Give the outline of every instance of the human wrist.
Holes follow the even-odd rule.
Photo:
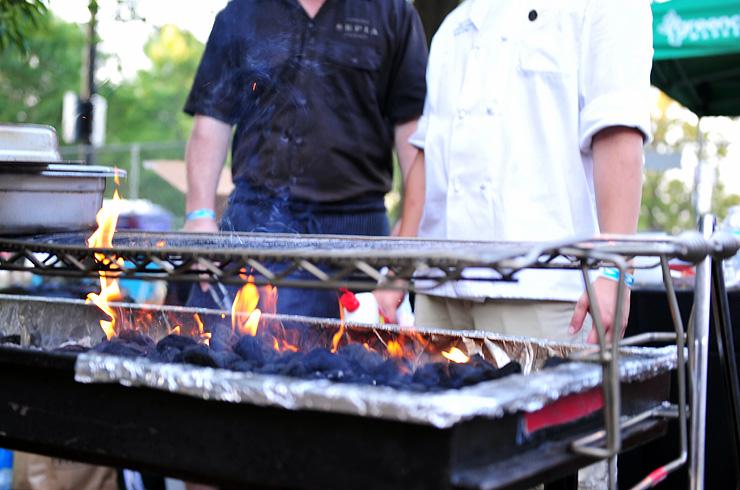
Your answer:
[[[193,221],[203,219],[207,219],[215,221],[216,217],[216,212],[211,208],[202,207],[204,208],[198,208],[191,211],[187,212],[185,217],[186,221]]]
[[[615,267],[602,267],[599,272],[599,277],[607,279],[615,282],[619,282],[621,277],[621,273],[619,269]],[[635,281],[635,277],[627,271],[625,274],[624,281],[625,285],[629,288],[633,288]]]

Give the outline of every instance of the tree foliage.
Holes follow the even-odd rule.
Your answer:
[[[0,122],[29,122],[59,126],[61,119],[63,94],[68,90],[79,91],[82,56],[85,36],[79,26],[61,21],[53,16],[50,12],[46,11],[35,19],[35,29],[25,29],[25,50],[8,49],[0,52],[0,92],[4,101],[0,104]]]
[[[640,219],[640,229],[644,231],[664,231],[673,233],[696,228],[697,220],[693,197],[693,189],[683,181],[666,172],[646,171],[643,187],[642,205]],[[728,143],[717,135],[710,132],[703,132],[701,136],[704,141],[700,151],[698,142],[699,132],[697,121],[675,116],[678,105],[662,93],[658,102],[658,107],[653,116],[653,141],[650,147],[659,152],[680,152],[687,148],[701,153],[700,158],[720,160],[726,156],[728,151]],[[712,212],[721,218],[725,216],[729,208],[740,203],[740,196],[727,193],[724,185],[718,181],[715,186],[712,204]]]
[[[107,136],[109,142],[176,141],[187,140],[192,120],[181,112],[204,48],[202,44],[188,32],[181,30],[173,25],[164,25],[152,36],[144,48],[151,63],[151,68],[139,71],[134,79],[125,81],[118,85],[104,84],[99,90],[108,100],[109,111]]]
[[[26,34],[29,30],[36,27],[36,21],[47,12],[46,0],[0,0],[0,52],[6,51],[8,47],[13,46],[23,49],[27,49]]]

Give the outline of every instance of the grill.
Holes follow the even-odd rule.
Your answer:
[[[675,316],[676,335],[644,335],[607,348],[602,337],[600,348],[503,337],[473,332],[418,331],[438,345],[462,345],[497,365],[513,359],[532,371],[553,355],[568,356],[572,362],[524,375],[514,375],[461,389],[430,393],[411,393],[387,388],[156,363],[145,360],[51,351],[67,342],[85,343],[100,337],[97,309],[81,302],[0,296],[0,334],[16,336],[22,346],[0,346],[0,445],[91,462],[148,470],[222,485],[300,488],[523,488],[571,475],[575,469],[660,435],[669,419],[676,418],[686,427],[686,393],[680,389],[678,406],[667,405],[670,372],[677,369],[680,388],[685,384],[684,338],[682,321]],[[547,244],[505,244],[327,237],[237,235],[205,237],[201,235],[118,233],[112,249],[87,249],[80,233],[0,240],[0,268],[71,277],[95,277],[107,267],[93,253],[125,259],[122,267],[108,270],[123,277],[193,281],[207,276],[209,281],[232,284],[245,281],[239,271],[246,267],[255,271],[255,283],[309,287],[369,287],[386,280],[385,266],[398,277],[421,276],[435,284],[465,278],[466,269],[482,266],[492,273],[486,280],[511,281],[523,268],[574,268],[584,272],[603,263],[626,269],[625,256],[651,256],[669,279],[668,259],[674,256],[696,262],[738,244],[689,236],[660,240],[622,238]],[[170,307],[148,309],[151,328],[164,332],[179,315],[221,316],[221,312]],[[385,337],[404,334],[398,326],[347,325],[348,332]],[[338,323],[323,319],[299,319],[312,329],[336,331]],[[143,306],[115,305],[122,318],[140,316]],[[669,340],[677,345],[661,348],[629,347],[644,341]],[[668,465],[668,471],[685,462],[686,442],[684,430],[680,457]],[[671,282],[666,282],[670,307],[677,305]]]

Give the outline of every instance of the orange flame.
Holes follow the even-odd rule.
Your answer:
[[[232,305],[232,332],[238,332],[244,335],[256,336],[258,329],[261,312],[257,307],[259,300],[259,293],[257,288],[254,283],[254,278],[249,276],[246,283],[239,291],[236,296]]]
[[[198,334],[201,341],[206,345],[210,345],[210,339],[212,338],[212,334],[210,332],[206,332],[204,325],[198,313],[194,314],[194,319],[196,323],[198,330]]]
[[[448,351],[443,351],[442,354],[445,358],[453,362],[462,364],[466,363],[470,361],[470,357],[464,353],[460,349],[453,347]]]
[[[110,320],[100,320],[100,325],[109,340],[115,336],[117,319],[115,312],[109,303],[113,301],[121,300],[122,296],[116,274],[102,271],[100,275],[101,293],[90,293],[87,297],[87,302],[92,302],[108,316]],[[92,248],[111,248],[121,208],[121,199],[117,189],[115,189],[112,201],[100,208],[96,216],[97,229],[87,240],[88,246]],[[114,270],[122,267],[124,263],[122,258],[109,257],[101,253],[95,253],[94,256],[97,261]],[[118,187],[118,171],[115,172],[116,183]]]
[[[284,352],[288,351],[293,352],[297,352],[299,351],[298,347],[293,345],[289,343],[283,339],[279,341],[277,337],[273,337],[273,349],[277,352]]]
[[[404,358],[404,350],[402,345],[398,341],[394,340],[390,340],[387,344],[387,350],[390,356],[394,358]]]
[[[277,287],[271,285],[267,285],[262,288],[264,289],[260,298],[262,301],[262,308],[263,312],[271,314],[275,314],[277,311],[277,305],[278,291]]]
[[[344,315],[344,309],[340,301],[339,305],[340,323],[340,328],[335,334],[332,339],[332,345],[331,352],[336,353],[338,349],[339,343],[345,332],[346,331]]]
[[[162,248],[166,246],[166,242],[163,240],[159,240],[161,241],[156,242],[155,246],[158,248]]]
[[[181,327],[182,326],[178,325],[174,327],[170,332],[171,335],[181,335]]]
[[[259,324],[261,317],[261,310],[257,309],[251,312],[247,320],[239,329],[239,333],[243,335],[256,336],[259,328]]]
[[[291,344],[284,340],[282,340],[282,348],[283,352],[288,351],[294,352],[298,352],[299,350],[300,349],[296,346]]]

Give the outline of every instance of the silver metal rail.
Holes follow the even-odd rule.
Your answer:
[[[706,427],[706,412],[709,334],[709,323],[711,312],[711,259],[707,256],[696,268],[696,278],[695,297],[692,326],[693,331],[690,337],[690,363],[692,375],[691,424],[691,451],[689,463],[689,469],[690,489],[695,490],[702,490],[704,486]],[[714,217],[710,215],[704,215],[700,221],[700,228],[705,238],[709,239],[713,233],[715,224]]]

